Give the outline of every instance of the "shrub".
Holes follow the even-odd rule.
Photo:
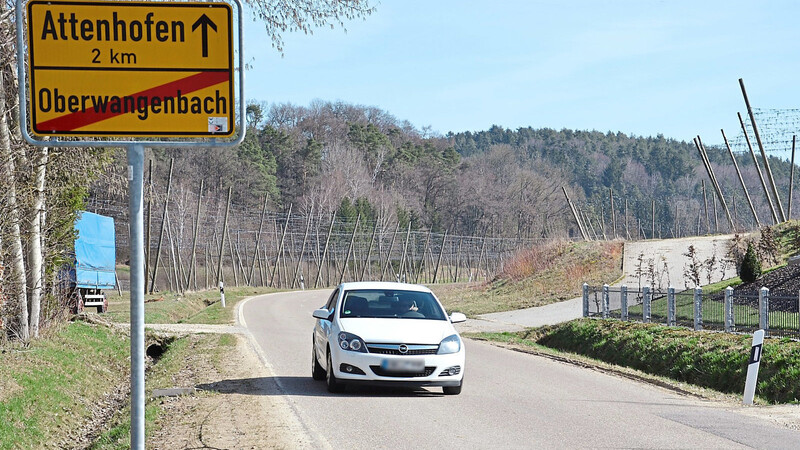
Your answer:
[[[748,283],[755,281],[762,273],[761,262],[757,256],[752,244],[748,244],[747,250],[743,258],[741,266],[739,270],[740,276],[743,282]]]
[[[697,332],[684,328],[610,320],[580,319],[551,327],[545,327],[535,331],[519,332],[516,336],[552,348],[580,354],[614,364],[633,368],[648,373],[729,393],[741,393],[745,382],[751,342],[751,336],[711,332]],[[790,340],[767,339],[764,343],[757,393],[767,401],[779,403],[800,401],[800,344]]]

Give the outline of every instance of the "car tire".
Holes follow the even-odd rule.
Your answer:
[[[320,365],[317,359],[316,354],[315,348],[312,343],[312,379],[319,381],[326,379],[326,372],[324,368]]]
[[[458,386],[444,386],[443,389],[443,393],[446,395],[458,395],[461,393],[463,384],[463,379]]]
[[[326,378],[327,388],[329,392],[334,393],[340,393],[344,391],[345,385],[335,377],[334,369],[331,354],[328,350],[327,357],[327,367]]]

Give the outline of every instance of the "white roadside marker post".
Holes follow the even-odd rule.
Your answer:
[[[743,399],[743,404],[748,405],[752,405],[753,403],[759,367],[762,354],[762,350],[764,337],[764,329],[755,331],[753,338],[751,351],[747,371],[746,381]]]
[[[226,306],[224,289],[224,284],[221,280],[220,282],[219,285],[220,293],[221,305],[224,309]]]

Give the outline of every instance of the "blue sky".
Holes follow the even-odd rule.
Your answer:
[[[246,24],[245,51],[254,68],[247,73],[246,94],[249,100],[306,105],[313,99],[336,100],[379,107],[419,128],[429,126],[439,133],[484,130],[495,124],[513,129],[524,126],[618,131],[643,136],[659,134],[685,141],[698,134],[708,143],[721,142],[720,127],[731,137],[738,132],[737,111],[746,111],[737,80],[743,77],[753,106],[764,108],[800,108],[800,59],[799,1],[582,1],[528,0],[523,1],[383,0],[371,17],[346,24],[347,34],[341,28],[317,30],[313,35],[285,34],[285,56],[272,49],[260,23]]]

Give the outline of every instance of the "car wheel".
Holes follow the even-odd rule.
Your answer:
[[[343,383],[338,380],[335,376],[334,371],[330,350],[327,355],[327,371],[326,376],[327,388],[329,392],[335,393],[339,393],[344,391],[345,387]]]
[[[315,348],[312,343],[312,379],[319,381],[326,379],[326,372],[323,368],[318,362],[316,354]]]
[[[459,395],[461,392],[463,384],[463,379],[458,386],[444,386],[443,389],[443,393],[446,395]]]

